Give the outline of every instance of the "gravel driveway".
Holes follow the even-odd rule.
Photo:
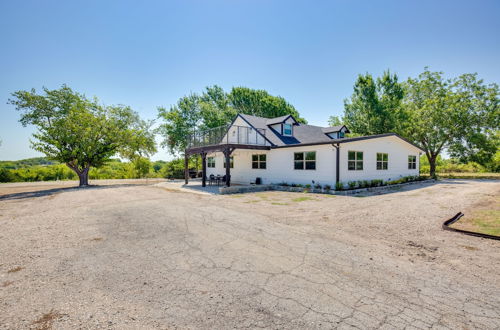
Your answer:
[[[330,328],[500,329],[500,243],[441,230],[441,222],[460,211],[466,212],[486,196],[500,194],[500,181],[447,180],[434,184],[427,183],[381,195],[358,197],[272,192],[237,195],[212,196],[174,191],[149,184],[140,185],[120,184],[81,189],[54,188],[36,193],[21,192],[22,183],[14,193],[8,186],[0,185],[0,250],[0,329],[36,328],[41,329],[109,328],[113,329],[260,328],[284,329],[297,328]]]

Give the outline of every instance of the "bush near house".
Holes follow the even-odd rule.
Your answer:
[[[349,181],[346,186],[343,182],[337,182],[335,185],[335,191],[350,190],[364,188],[377,187],[381,186],[392,185],[410,182],[421,181],[429,179],[427,176],[407,176],[394,180],[388,181],[384,181],[380,179],[375,179],[370,181],[366,180],[356,181]],[[305,187],[304,191],[310,191],[312,185],[308,184],[304,185],[299,184],[282,182],[277,185],[288,187]],[[328,192],[332,189],[330,185],[323,185],[323,191]],[[313,186],[317,190],[321,190],[322,187],[319,183]]]

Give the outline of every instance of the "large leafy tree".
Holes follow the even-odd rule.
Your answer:
[[[237,111],[235,112],[269,118],[277,117],[292,114],[298,122],[306,123],[305,119],[301,118],[297,110],[281,96],[272,96],[267,91],[251,89],[246,87],[233,87],[228,96],[232,107]]]
[[[398,76],[387,71],[381,77],[374,79],[371,74],[359,75],[355,83],[353,93],[350,99],[344,100],[344,114],[342,121],[352,132],[358,135],[367,135],[380,134],[390,132],[399,132],[402,128],[400,124],[404,122],[405,116],[401,106],[404,95],[403,85],[398,80]]]
[[[141,120],[137,114],[131,108],[124,106],[111,106],[107,107],[100,105],[96,99],[89,99],[64,85],[60,89],[52,90],[43,88],[43,94],[37,94],[35,90],[14,92],[9,102],[15,106],[21,113],[20,121],[24,126],[33,125],[38,128],[31,143],[34,149],[45,154],[49,158],[64,163],[78,175],[81,187],[88,185],[88,174],[91,167],[100,167],[112,157],[117,154],[130,159],[150,154],[156,151],[154,136],[150,129],[151,124]]]
[[[472,153],[478,153],[485,145],[491,132],[498,131],[499,103],[499,90],[497,84],[487,85],[482,81],[478,79],[476,74],[465,74],[453,79],[444,79],[442,72],[432,72],[426,69],[417,79],[409,78],[406,84],[405,110],[409,118],[405,123],[404,135],[424,149],[430,166],[430,175],[435,176],[437,158],[443,150],[447,148],[453,152],[465,155],[465,151],[474,149],[466,143],[473,141],[473,145],[480,147]],[[492,150],[490,159],[496,150]],[[497,149],[498,145],[491,149]]]
[[[162,146],[167,147],[172,154],[184,151],[187,146],[187,137],[197,128],[201,122],[201,117],[199,107],[199,95],[192,94],[188,96],[185,96],[178,100],[177,104],[172,106],[168,109],[164,107],[158,107],[158,115],[163,121],[158,128],[159,133],[163,136]]]
[[[198,129],[205,129],[217,127],[229,124],[236,114],[240,113],[271,118],[291,114],[300,122],[305,122],[296,109],[283,98],[279,96],[273,96],[263,90],[256,90],[244,87],[233,87],[230,93],[226,93],[220,86],[208,86],[201,95],[193,94],[183,97],[174,105],[169,108],[158,107],[158,115],[163,120],[158,130],[164,138],[162,145],[167,147],[172,154],[177,154],[185,151],[188,136]]]

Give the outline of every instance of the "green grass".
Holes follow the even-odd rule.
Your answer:
[[[459,220],[458,228],[491,235],[500,236],[500,210],[482,210],[480,211],[476,211],[469,219],[466,214],[463,219]]]
[[[459,229],[491,235],[500,236],[500,199],[499,195],[481,202],[482,204],[469,212],[463,212],[465,213],[464,217],[454,224],[453,223],[452,227]]]
[[[466,173],[456,172],[452,172],[450,173],[437,173],[438,178],[447,178],[466,179],[500,179],[500,173]]]
[[[270,204],[275,205],[290,205],[288,203],[280,202],[273,202]]]

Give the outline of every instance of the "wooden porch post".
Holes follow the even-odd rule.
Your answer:
[[[225,160],[226,168],[226,186],[229,187],[230,187],[230,157],[231,151],[229,148],[225,148],[227,149],[224,149]]]
[[[201,154],[202,164],[202,187],[206,187],[206,179],[207,175],[206,174],[207,170],[207,166],[206,159],[207,154],[206,152],[202,152]]]
[[[189,179],[189,170],[188,166],[189,156],[187,152],[185,152],[184,172],[185,176],[185,183],[187,186]]]

